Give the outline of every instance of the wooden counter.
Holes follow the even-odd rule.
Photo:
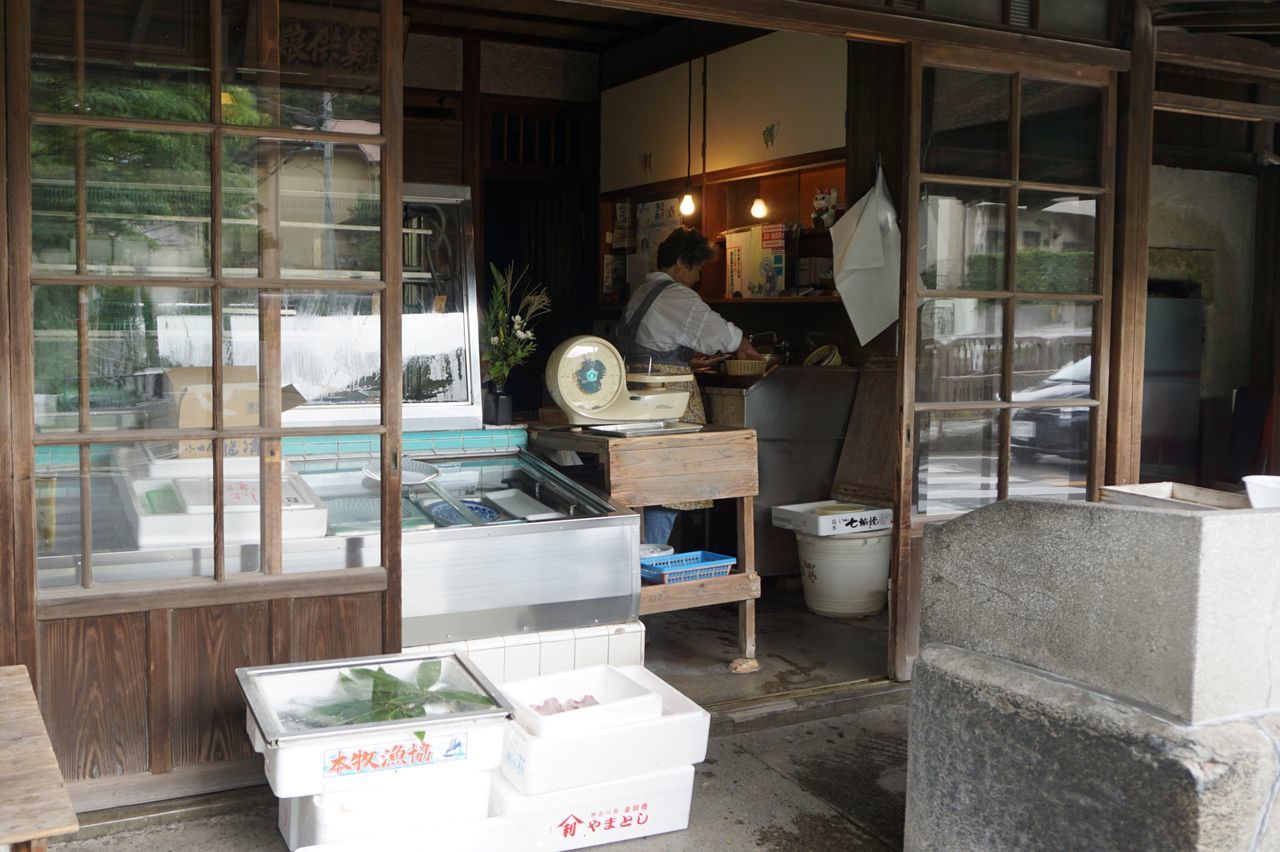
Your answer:
[[[624,438],[597,434],[580,428],[534,424],[530,429],[530,447],[539,452],[568,451],[597,457],[604,477],[604,491],[615,504],[638,510],[646,506],[701,500],[732,499],[737,502],[738,549],[736,566],[728,576],[678,584],[641,586],[640,613],[644,615],[723,603],[739,603],[739,643],[742,656],[752,664],[735,663],[734,670],[755,670],[755,599],[760,596],[760,578],[756,571],[753,498],[758,492],[757,442],[755,430],[708,426],[695,433]],[[572,466],[560,468],[568,476],[576,475]]]
[[[77,832],[79,824],[38,707],[27,669],[23,666],[0,667],[0,844],[10,844],[15,852],[47,849],[47,838]]]

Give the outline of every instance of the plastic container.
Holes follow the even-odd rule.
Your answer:
[[[296,848],[295,852],[368,852],[372,849],[385,850],[414,850],[428,848],[444,850],[451,852],[532,852],[549,847],[536,845],[528,832],[516,818],[494,817],[471,821],[440,821],[431,823],[428,834],[420,823],[401,814],[395,827],[381,830],[376,826],[368,826],[360,840],[325,843]]]
[[[490,805],[490,815],[513,818],[529,833],[540,849],[565,850],[582,848],[685,829],[688,825],[694,775],[693,766],[681,767],[533,796],[522,795],[502,776],[495,777]]]
[[[603,665],[566,671],[506,683],[501,687],[514,711],[515,720],[530,733],[542,737],[575,736],[589,732],[631,723],[656,720],[662,716],[662,700],[657,693],[622,674],[611,666]],[[547,715],[539,714],[533,707],[553,698],[565,703],[571,699],[580,700],[588,695],[592,696],[599,704]]]
[[[886,606],[890,564],[892,530],[822,537],[796,532],[805,602],[809,609],[818,614],[833,617],[850,617],[873,614]]]
[[[1280,476],[1270,475],[1252,475],[1243,477],[1252,508],[1271,508],[1280,507]]]
[[[535,795],[698,763],[705,759],[710,719],[709,713],[646,669],[637,665],[617,668],[618,672],[659,695],[662,702],[662,716],[656,719],[560,737],[541,737],[530,734],[518,724],[508,723],[501,774],[522,795]]]
[[[772,523],[775,527],[818,536],[824,536],[868,532],[890,528],[893,524],[893,513],[891,508],[830,500],[775,506],[771,510]]]
[[[651,543],[642,543],[639,547],[639,555],[642,560],[655,557],[668,556],[674,554],[674,547],[667,545]]]
[[[640,562],[642,579],[650,582],[668,584],[713,578],[728,575],[737,558],[707,551],[693,551],[665,556],[641,558]]]
[[[413,783],[375,786],[365,789],[281,799],[279,805],[279,829],[291,851],[309,845],[339,843],[367,838],[372,828],[384,832],[384,839],[389,841],[402,831],[403,848],[407,848],[434,834],[432,830],[424,831],[424,827],[468,821],[482,821],[487,817],[493,775],[489,772],[460,772],[456,773],[420,775]]]

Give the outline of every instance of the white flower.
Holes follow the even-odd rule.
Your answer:
[[[532,332],[521,330],[517,330],[516,334],[519,339],[526,340],[532,339],[533,335]]]
[[[492,336],[490,339],[490,343],[493,345],[497,345],[499,342],[499,338],[496,336]]]
[[[513,324],[518,327],[522,325],[524,321],[520,315],[513,315],[512,320]]]

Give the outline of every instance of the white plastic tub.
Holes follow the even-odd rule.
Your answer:
[[[488,813],[492,776],[490,771],[419,775],[412,783],[376,786],[365,789],[281,799],[279,805],[279,829],[290,850],[317,844],[330,844],[365,839],[375,829],[389,841],[399,836],[405,841],[404,848],[423,841],[424,837],[433,835],[435,826],[484,820]]]
[[[660,719],[662,713],[662,700],[657,693],[620,673],[611,666],[603,665],[572,670],[504,683],[502,689],[514,710],[515,720],[530,733],[542,737],[574,736],[615,726]],[[599,704],[547,715],[538,712],[533,708],[554,697],[563,703],[571,699],[580,701],[586,696],[592,696]]]
[[[693,766],[682,767],[534,796],[523,796],[501,776],[495,777],[490,806],[491,816],[515,818],[540,848],[559,850],[577,849],[685,829],[688,825],[694,776]]]
[[[659,718],[585,732],[576,736],[542,737],[531,734],[518,724],[508,723],[501,771],[504,778],[522,795],[535,795],[698,763],[705,759],[710,716],[705,710],[641,666],[618,667],[618,672],[657,694],[662,702],[662,714]]]
[[[460,822],[439,821],[433,823],[428,835],[420,823],[402,815],[401,822],[412,834],[380,831],[372,827],[358,840],[319,844],[312,846],[300,847],[294,852],[369,852],[373,850],[405,850],[436,849],[451,852],[530,852],[550,848],[535,845],[532,838],[520,822],[513,818],[488,818],[474,821]]]
[[[886,607],[892,535],[891,528],[882,531],[822,537],[796,532],[804,598],[809,609],[818,614],[833,617],[852,617],[872,614]]]
[[[1280,507],[1280,476],[1268,475],[1253,475],[1243,477],[1252,508],[1273,508]]]

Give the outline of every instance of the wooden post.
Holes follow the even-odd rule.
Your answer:
[[[1155,37],[1150,10],[1145,0],[1133,0],[1131,68],[1120,80],[1122,120],[1118,135],[1118,161],[1121,167],[1117,183],[1115,258],[1112,298],[1112,333],[1109,384],[1105,484],[1131,484],[1139,480],[1145,336],[1149,214],[1154,114],[1153,106],[1155,79]]]

